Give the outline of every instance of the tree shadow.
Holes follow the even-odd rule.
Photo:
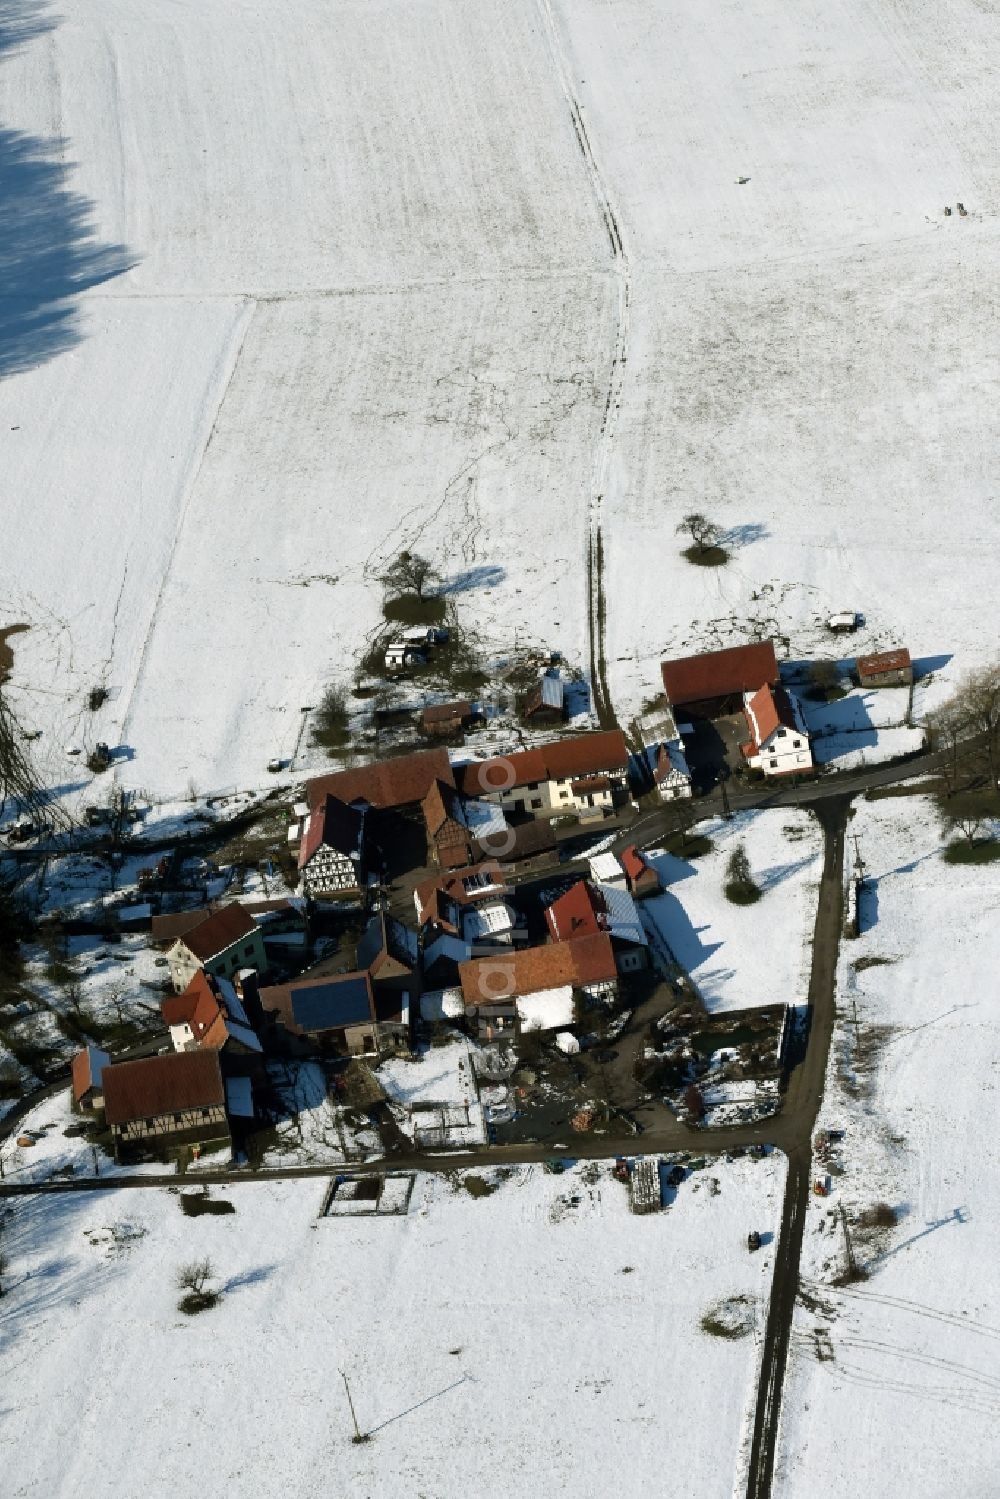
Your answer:
[[[268,1264],[244,1271],[228,1279],[222,1286],[223,1294],[229,1294],[236,1290],[260,1284],[268,1280],[277,1268],[277,1264]]]
[[[93,202],[70,187],[70,166],[62,158],[70,143],[59,138],[43,139],[16,130],[0,129],[0,202],[3,206],[3,232],[0,236],[0,377],[25,371],[68,350],[81,340],[78,300],[82,293],[132,268],[139,260],[122,246],[101,244],[93,224]],[[56,21],[34,0],[0,0],[0,53],[13,51],[54,28]]]
[[[747,547],[758,541],[764,539],[770,534],[767,526],[762,523],[746,523],[731,528],[724,533],[721,539],[721,545],[728,550]]]
[[[756,883],[764,892],[773,888],[804,870],[817,861],[819,857],[818,853],[811,853],[797,860],[773,866],[754,875]]]
[[[483,564],[466,570],[447,581],[437,591],[444,596],[497,586],[504,581],[506,574],[505,568],[499,565]]]

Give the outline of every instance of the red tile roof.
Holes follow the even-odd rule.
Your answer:
[[[298,868],[302,870],[321,846],[329,847],[348,856],[360,850],[364,829],[364,814],[357,809],[349,806],[337,796],[328,793],[324,801],[317,805],[308,817],[298,856]]]
[[[217,1052],[209,1050],[174,1053],[131,1061],[114,1063],[103,1072],[104,1107],[107,1123],[114,1125],[200,1108],[225,1104],[225,1091]]]
[[[420,904],[418,919],[421,925],[434,920],[453,932],[455,927],[444,919],[441,909],[442,900],[452,900],[460,905],[474,904],[477,900],[494,898],[500,893],[508,890],[500,865],[496,860],[486,860],[456,873],[426,880],[416,887],[415,893]],[[478,878],[484,875],[489,877],[489,882],[483,885]]]
[[[217,955],[257,930],[255,922],[241,905],[233,903],[214,912],[184,933],[181,939],[194,955],[203,962],[209,961]]]
[[[459,789],[465,797],[473,799],[517,787],[540,783],[547,780],[546,762],[541,749],[531,749],[484,761],[473,762],[456,768]]]
[[[91,1088],[99,1088],[104,1067],[110,1064],[110,1056],[102,1050],[91,1045],[87,1045],[74,1055],[71,1067],[72,1089],[74,1098],[78,1103]]]
[[[458,767],[456,772],[461,793],[470,798],[493,794],[507,789],[556,780],[579,779],[614,770],[626,770],[629,757],[624,733],[615,730],[564,738],[539,747]]]
[[[638,884],[660,885],[659,877],[657,873],[633,844],[624,848],[618,856],[630,886]]]
[[[750,744],[741,748],[745,751],[755,755],[781,725],[792,729],[798,728],[792,704],[786,692],[780,688],[773,690],[766,685],[753,695],[744,710],[750,734]]]
[[[459,976],[465,1003],[468,1008],[507,1002],[519,996],[569,985],[576,987],[614,980],[616,973],[616,964],[610,938],[605,932],[532,948],[459,963]]]
[[[868,676],[904,670],[912,666],[909,650],[904,647],[889,651],[857,657],[855,663],[858,674]]]
[[[443,747],[420,751],[400,757],[318,777],[307,782],[306,791],[309,807],[316,808],[327,794],[335,795],[346,803],[362,800],[379,809],[400,807],[421,801],[435,779],[454,786],[454,778],[447,750]]]
[[[581,879],[545,909],[545,918],[550,934],[555,942],[564,942],[576,937],[598,933],[607,929],[606,905],[599,892],[585,880]]]
[[[779,672],[772,640],[661,662],[661,673],[668,701],[674,706],[756,690],[766,683],[773,685],[778,682]]]

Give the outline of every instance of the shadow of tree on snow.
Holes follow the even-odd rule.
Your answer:
[[[128,270],[138,261],[123,246],[101,244],[93,225],[93,203],[69,187],[70,168],[61,158],[69,143],[57,138],[48,140],[0,127],[0,377],[29,369],[63,352],[80,341],[78,297],[83,292]],[[0,0],[0,54],[12,52],[56,25],[33,0]]]

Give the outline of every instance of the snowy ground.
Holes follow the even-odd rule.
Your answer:
[[[663,894],[641,904],[645,919],[654,923],[683,969],[689,973],[710,1012],[779,1003],[796,1004],[805,1000],[810,970],[809,948],[815,917],[815,900],[821,868],[822,834],[811,815],[790,808],[782,811],[740,812],[728,822],[717,818],[696,828],[711,839],[714,848],[691,862],[653,851],[648,854],[666,888]],[[764,893],[759,903],[739,907],[726,899],[723,889],[728,861],[737,844],[744,843],[755,879]]]
[[[378,0],[378,5],[292,0],[280,21],[239,1],[152,0],[139,27],[125,0],[81,0],[68,15],[12,0],[0,31],[0,119],[15,171],[0,373],[0,452],[8,490],[0,622],[32,626],[14,640],[16,697],[52,784],[84,797],[91,777],[64,749],[108,740],[122,781],[161,798],[263,783],[268,757],[289,757],[323,682],[345,680],[379,618],[381,565],[404,545],[438,559],[464,620],[490,647],[535,640],[586,651],[587,532],[600,522],[605,545],[610,685],[623,722],[655,691],[660,653],[723,642],[754,626],[777,630],[795,657],[834,653],[818,621],[832,608],[859,608],[869,621],[852,649],[904,643],[935,678],[926,706],[991,647],[981,628],[1000,538],[992,485],[998,384],[995,125],[989,68],[998,22],[974,0],[874,11],[861,0],[791,8],[781,0],[619,6],[539,0]],[[675,522],[695,500],[726,528],[734,561],[719,573],[680,559]],[[629,289],[621,400],[612,429],[602,431],[622,283]],[[602,200],[615,207],[625,250],[611,259]],[[594,155],[593,171],[578,146],[568,95],[576,98]],[[97,684],[110,698],[92,715],[84,697]],[[962,197],[970,216],[942,213]]]
[[[272,1492],[305,1499],[335,1470],[338,1492],[370,1496],[556,1494],[602,1499],[617,1488],[626,1464],[630,1494],[662,1493],[665,1475],[682,1491],[726,1499],[739,1488],[747,1417],[752,1408],[774,1247],[747,1255],[747,1225],[777,1228],[783,1175],[779,1156],[762,1162],[715,1163],[683,1184],[669,1211],[641,1218],[628,1213],[626,1191],[604,1163],[549,1177],[540,1167],[517,1168],[492,1196],[475,1199],[457,1181],[419,1176],[408,1217],[317,1219],[327,1184],[306,1182],[213,1188],[212,1195],[233,1202],[235,1215],[184,1217],[175,1194],[154,1190],[18,1201],[11,1207],[4,1240],[11,1262],[0,1367],[13,1418],[6,1437],[11,1499],[132,1491],[139,1469],[149,1498],[218,1489],[238,1499]],[[177,1312],[176,1267],[202,1255],[211,1256],[223,1294],[221,1305],[190,1320]],[[749,1325],[745,1337],[729,1340],[702,1332],[701,1316],[729,1297]],[[346,1372],[367,1444],[354,1445],[340,1371]],[[199,1433],[186,1426],[196,1388]],[[111,1440],[128,1410],[129,1441]]]
[[[847,1131],[829,1166],[817,1160],[816,1175],[830,1174],[832,1196],[811,1203],[803,1257],[803,1283],[784,1398],[776,1499],[804,1499],[822,1490],[835,1470],[843,1493],[937,1499],[960,1473],[965,1492],[976,1496],[994,1493],[997,1444],[992,1432],[1000,1398],[1000,1327],[996,1247],[999,1230],[995,1091],[1000,1052],[993,999],[1000,953],[1000,866],[946,866],[939,855],[942,838],[932,806],[922,798],[860,802],[849,832],[856,834],[875,889],[863,898],[864,935],[841,946],[838,1016],[820,1125]],[[835,1213],[843,1203],[852,1228],[854,1251],[869,1278],[846,1286],[832,1286],[846,1266],[845,1240]],[[881,1203],[895,1211],[896,1227],[863,1227],[856,1219]]]

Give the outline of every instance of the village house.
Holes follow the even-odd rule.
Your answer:
[[[673,709],[684,708],[691,717],[713,718],[742,708],[744,694],[757,692],[764,685],[776,687],[780,678],[773,641],[769,640],[661,662],[661,673],[667,700]]]
[[[635,972],[648,966],[648,942],[633,900],[627,890],[611,884],[602,884],[582,879],[545,908],[545,920],[553,942],[564,943],[576,938],[604,933],[610,936],[618,972]]]
[[[77,1107],[85,1111],[99,1111],[103,1106],[102,1076],[104,1069],[111,1064],[110,1054],[89,1043],[74,1055],[71,1066],[71,1079],[73,1100]]]
[[[458,701],[428,706],[421,711],[418,717],[418,729],[428,737],[453,737],[483,722],[482,714],[476,711],[469,700]]]
[[[808,732],[798,700],[781,687],[775,688],[765,685],[755,693],[745,693],[744,711],[749,733],[749,740],[741,745],[741,750],[748,766],[770,776],[808,772],[814,767]]]
[[[306,783],[306,794],[309,808],[314,809],[321,805],[327,795],[334,795],[349,806],[367,806],[379,811],[398,811],[421,804],[435,780],[454,787],[455,781],[447,749],[436,747],[313,778]]]
[[[327,794],[323,801],[311,811],[306,821],[297,862],[306,895],[312,899],[343,898],[356,897],[365,886],[367,857],[364,808],[349,805],[335,795]]]
[[[301,977],[284,985],[263,987],[258,992],[258,1000],[273,1037],[294,1054],[310,1054],[317,1051],[338,1055],[378,1055],[395,1049],[408,1041],[409,1012],[399,1007],[383,1021],[378,1017],[372,983],[367,972],[354,971],[343,973]]]
[[[521,717],[533,726],[556,725],[565,721],[568,716],[568,709],[563,679],[557,675],[545,673],[526,694],[522,707]]]
[[[616,730],[576,736],[490,760],[469,763],[458,768],[458,784],[463,796],[491,801],[504,809],[542,817],[574,812],[584,816],[609,814],[627,794],[629,753],[624,735]]]
[[[685,756],[682,741],[678,739],[658,744],[649,754],[654,784],[661,800],[668,801],[692,796],[692,782],[690,770]]]
[[[856,657],[855,665],[860,687],[867,688],[894,687],[911,685],[913,681],[913,668],[909,651],[904,647],[880,653]]]
[[[472,836],[466,821],[461,797],[454,787],[436,779],[432,784],[421,804],[427,832],[429,859],[443,869],[462,867],[471,863]]]
[[[573,1023],[575,994],[580,993],[599,1003],[612,1000],[617,993],[617,967],[610,937],[602,932],[536,947],[472,959],[459,965],[459,976],[467,1021],[481,1039],[492,1040],[516,1029],[563,1029]]]
[[[412,1004],[419,990],[419,946],[417,933],[382,909],[373,914],[356,949],[356,969],[366,971],[372,984],[376,1017],[384,1040],[400,1041],[407,1040]],[[401,1027],[406,1029],[407,1036],[397,1034]]]
[[[231,1143],[230,1117],[253,1118],[247,1078],[234,1079],[230,1097],[220,1066],[219,1054],[213,1050],[196,1050],[115,1063],[103,1070],[105,1118],[113,1137],[117,1158],[135,1148],[164,1149],[186,1144]]]
[[[660,894],[662,890],[662,885],[659,875],[640,852],[636,845],[632,844],[623,849],[620,858],[625,875],[628,890],[634,900]]]
[[[203,1048],[235,1054],[261,1054],[261,1044],[232,983],[227,979],[214,977],[199,970],[181,994],[168,996],[162,1001],[161,1010],[175,1052],[192,1051]]]
[[[201,919],[174,940],[167,952],[169,973],[176,992],[181,993],[200,969],[215,976],[231,978],[243,968],[266,969],[267,963],[262,932],[257,924],[241,905],[234,903],[222,907]]]

